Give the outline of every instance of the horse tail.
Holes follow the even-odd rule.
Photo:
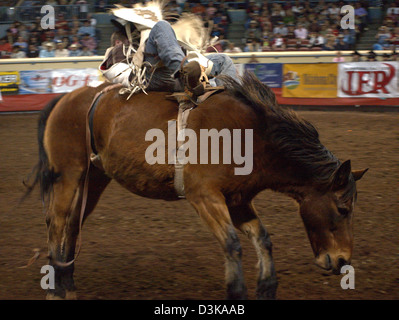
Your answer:
[[[65,94],[61,94],[63,95],[58,96],[49,102],[44,109],[40,112],[38,124],[38,143],[39,159],[36,165],[35,165],[27,179],[22,182],[26,186],[27,190],[25,194],[22,198],[20,202],[26,199],[27,195],[28,197],[38,183],[40,187],[40,193],[43,204],[47,195],[51,192],[54,182],[59,178],[59,174],[55,173],[53,169],[50,170],[49,161],[44,145],[44,135],[47,121],[52,111],[57,104],[60,100]],[[33,176],[33,182],[29,183],[29,182]]]

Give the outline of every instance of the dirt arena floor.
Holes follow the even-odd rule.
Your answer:
[[[358,200],[354,218],[355,246],[352,264],[355,269],[355,290],[343,290],[340,285],[342,276],[331,275],[314,265],[312,251],[295,204],[289,197],[268,191],[260,193],[255,200],[256,207],[272,238],[275,262],[279,282],[277,299],[399,299],[398,183],[399,179],[398,113],[299,111],[301,115],[316,125],[324,145],[342,160],[351,159],[353,169],[371,168],[358,184]],[[149,200],[129,193],[113,181],[103,195],[95,211],[88,220],[83,229],[83,247],[75,267],[75,276],[79,299],[225,299],[224,263],[218,243],[186,201],[170,202]],[[20,269],[32,255],[34,248],[46,248],[45,216],[37,191],[19,207],[15,207],[24,190],[22,182],[37,159],[36,129],[37,125],[37,114],[0,115],[0,299],[45,299],[45,293],[40,286],[40,268],[48,262],[42,259],[26,269]],[[240,235],[243,251],[243,265],[250,298],[254,300],[257,274],[255,251],[247,239]]]

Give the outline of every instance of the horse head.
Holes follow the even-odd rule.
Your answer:
[[[329,184],[326,188],[315,188],[304,196],[299,202],[300,206],[300,213],[304,223],[316,260],[316,265],[327,270],[332,270],[334,274],[339,274],[342,266],[350,264],[352,255],[353,245],[353,211],[357,196],[356,185],[356,181],[360,179],[368,169],[356,171],[351,171],[351,164],[349,159],[339,166],[332,175]]]

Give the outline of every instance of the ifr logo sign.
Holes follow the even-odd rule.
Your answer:
[[[341,282],[341,288],[345,290],[350,289],[355,289],[355,272],[353,267],[349,265],[346,265],[341,268],[341,274],[346,274],[342,277]]]

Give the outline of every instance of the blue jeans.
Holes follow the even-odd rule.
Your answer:
[[[155,66],[160,60],[164,66],[156,69],[152,76],[148,89],[158,91],[182,91],[180,82],[172,77],[173,74],[181,68],[181,63],[185,56],[184,52],[177,41],[175,33],[170,24],[166,21],[159,21],[152,29],[147,40],[145,48],[145,56],[144,60]],[[210,77],[214,77],[218,75],[228,75],[234,78],[238,78],[233,62],[230,57],[224,54],[216,54],[207,54],[207,58],[213,62],[213,67],[210,73]],[[224,84],[218,79],[216,79],[216,84],[220,85]],[[147,78],[151,77],[151,72],[147,71]]]

